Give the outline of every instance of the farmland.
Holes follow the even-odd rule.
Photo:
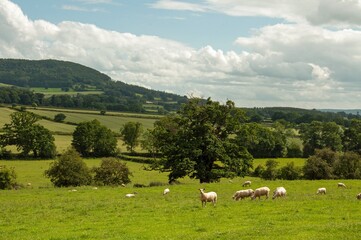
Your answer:
[[[337,189],[337,181],[332,180],[308,181],[304,180],[290,181],[266,181],[256,178],[246,178],[252,180],[252,188],[267,186],[274,190],[277,186],[285,186],[289,195],[284,199],[252,201],[248,199],[237,202],[231,199],[234,192],[242,188],[243,178],[237,178],[230,182],[223,178],[219,183],[201,184],[194,180],[181,179],[182,184],[169,186],[171,194],[162,196],[163,186],[140,188],[135,188],[130,184],[124,188],[120,187],[80,187],[73,191],[69,188],[53,188],[48,180],[42,174],[51,161],[28,161],[0,161],[0,164],[14,166],[20,183],[32,182],[32,187],[19,190],[1,191],[0,197],[1,225],[2,232],[0,239],[240,239],[359,239],[361,227],[360,217],[361,213],[360,202],[355,199],[356,193],[361,191],[361,184],[357,180],[344,180],[349,189]],[[133,174],[132,183],[148,184],[153,181],[166,183],[166,174],[153,171],[145,171],[142,164],[134,163],[127,163]],[[198,188],[201,187],[217,192],[219,199],[216,208],[209,204],[203,209],[200,204]],[[329,190],[326,195],[315,195],[316,191],[321,185]],[[95,166],[99,164],[98,159],[86,159],[88,166]],[[134,191],[138,193],[135,198],[129,199],[123,195]]]

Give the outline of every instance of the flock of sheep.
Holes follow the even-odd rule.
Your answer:
[[[265,196],[267,200],[269,197],[270,189],[267,187],[261,187],[254,190],[252,189],[240,190],[235,192],[232,198],[237,201],[241,199],[242,200],[249,197],[253,200],[257,198],[259,199],[263,196]],[[213,206],[215,206],[217,202],[217,193],[212,191],[210,192],[205,192],[205,188],[199,189],[200,193],[200,199],[203,207],[205,207],[207,202],[212,202]],[[283,187],[278,187],[274,190],[272,199],[280,197],[286,197],[286,189]],[[316,194],[326,194],[326,188],[322,187],[317,190]],[[242,187],[251,186],[251,181],[245,181],[242,185]],[[171,189],[167,188],[163,190],[163,195],[169,194]],[[136,193],[129,194],[124,195],[128,198],[136,197],[135,196]],[[346,188],[346,185],[343,183],[338,183],[338,187]],[[355,197],[359,200],[361,200],[361,192]]]

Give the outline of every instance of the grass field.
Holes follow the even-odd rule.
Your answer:
[[[50,161],[0,161],[1,165],[14,166],[20,183],[32,182],[32,188],[0,191],[1,230],[0,239],[164,239],[361,239],[361,201],[356,201],[355,194],[361,191],[361,182],[356,180],[345,180],[348,189],[338,189],[336,180],[312,181],[266,181],[256,178],[245,178],[252,180],[252,188],[267,186],[272,190],[279,186],[285,186],[289,195],[284,199],[252,200],[235,201],[231,199],[234,192],[242,188],[243,178],[237,178],[230,182],[224,178],[220,183],[200,184],[195,180],[181,179],[182,184],[169,186],[171,190],[170,195],[162,196],[163,187],[133,188],[131,183],[126,187],[99,187],[95,190],[91,187],[80,187],[73,191],[69,188],[53,188],[48,180],[41,174],[48,168]],[[148,184],[152,181],[167,182],[166,174],[153,171],[145,171],[142,164],[134,163],[127,163],[133,174],[132,183]],[[216,208],[209,204],[203,209],[200,205],[198,187],[205,187],[209,191],[217,191],[219,199]],[[326,195],[315,195],[317,187],[326,187],[328,191]],[[89,166],[97,166],[100,161],[95,159],[85,160]],[[129,199],[124,197],[126,193],[138,191],[135,198]]]

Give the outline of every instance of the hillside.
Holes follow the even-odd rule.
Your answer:
[[[186,97],[159,91],[152,90],[118,81],[113,81],[110,77],[91,68],[76,63],[56,60],[31,60],[9,59],[0,59],[0,88],[7,88],[0,93],[0,103],[17,104],[25,104],[23,105],[35,104],[45,106],[80,108],[92,109],[137,112],[156,111],[162,113],[179,109],[180,104],[187,101]],[[22,88],[15,90],[7,85],[15,86]],[[23,96],[17,98],[13,96]]]

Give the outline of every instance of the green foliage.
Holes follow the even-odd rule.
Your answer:
[[[115,135],[111,130],[100,124],[98,120],[94,119],[93,121],[89,121],[80,123],[76,128],[73,133],[72,146],[85,157],[93,156],[100,157],[104,157],[115,156],[117,152],[117,141]]]
[[[357,153],[361,154],[361,120],[353,119],[351,122],[350,126],[345,130],[344,135],[343,143],[345,152],[346,151],[348,151],[359,152]]]
[[[303,156],[302,146],[296,142],[292,141],[288,144],[287,145],[287,157],[292,158],[298,158]]]
[[[300,127],[300,131],[301,137],[303,141],[304,147],[304,156],[307,157],[314,154],[316,149],[329,148],[335,151],[341,151],[343,147],[342,144],[343,130],[340,126],[333,122],[327,122],[325,123],[317,121],[313,121],[312,123],[308,124],[302,124]]]
[[[4,165],[0,165],[0,189],[13,189],[16,185],[16,179],[17,177],[14,168],[8,168]]]
[[[266,165],[265,163],[266,167],[265,170],[262,172],[261,177],[262,178],[266,180],[273,180],[277,179],[278,175],[278,171],[277,167],[279,163],[276,161],[272,159],[268,159],[270,160],[267,160]]]
[[[264,171],[265,171],[265,167],[263,165],[259,164],[254,170],[252,174],[253,177],[261,177]]]
[[[358,153],[354,152],[346,152],[342,154],[341,154],[338,159],[335,160],[333,166],[334,170],[334,174],[339,178],[346,179],[361,179],[361,157]]]
[[[30,152],[33,152],[33,157],[47,158],[51,158],[55,157],[56,153],[56,148],[54,142],[54,138],[50,132],[50,131],[45,128],[41,125],[35,123],[39,120],[38,116],[30,112],[15,112],[10,115],[11,119],[11,123],[5,124],[3,128],[4,134],[2,135],[1,146],[16,145],[18,151],[21,151],[21,155],[25,156],[29,156]]]
[[[92,177],[89,169],[76,150],[72,148],[70,148],[59,157],[58,159],[51,163],[49,169],[44,172],[45,176],[49,178],[52,183],[57,187],[65,187],[76,186],[89,185],[92,181]]]
[[[65,120],[66,116],[66,115],[62,113],[59,113],[54,116],[54,121],[59,122],[61,122]]]
[[[330,149],[318,149],[315,151],[315,155],[310,156],[307,160],[303,168],[304,176],[307,179],[315,180],[320,179],[330,179],[334,178],[333,169],[333,164],[336,160],[338,157],[337,153],[333,151]]]
[[[143,130],[142,128],[142,124],[138,122],[128,122],[124,124],[120,130],[120,134],[123,141],[124,142],[123,145],[125,145],[128,151],[133,152],[134,152],[134,148],[138,146],[140,142],[139,143],[139,139],[141,135]]]
[[[302,174],[302,168],[298,167],[295,166],[294,162],[289,162],[291,163],[287,163],[286,166],[280,168],[278,174],[279,174],[278,178],[286,180],[295,180],[300,179],[300,178]]]
[[[214,102],[209,99],[205,101],[193,98],[176,114],[167,116],[156,122],[155,127],[152,133],[155,139],[155,147],[163,154],[163,158],[159,163],[158,167],[163,171],[169,171],[169,182],[187,176],[194,178],[199,179],[201,183],[216,181],[221,177],[245,176],[248,172],[252,162],[252,158],[245,148],[239,146],[233,137],[239,128],[240,124],[245,120],[244,112],[236,108],[233,102],[229,101],[224,105]]]
[[[105,158],[104,160],[103,158],[100,167],[96,167],[92,169],[95,173],[94,179],[95,183],[102,185],[111,185],[115,186],[123,184],[126,184],[131,182],[129,176],[133,175],[129,172],[129,169],[124,162],[123,164],[119,159],[113,158]]]

